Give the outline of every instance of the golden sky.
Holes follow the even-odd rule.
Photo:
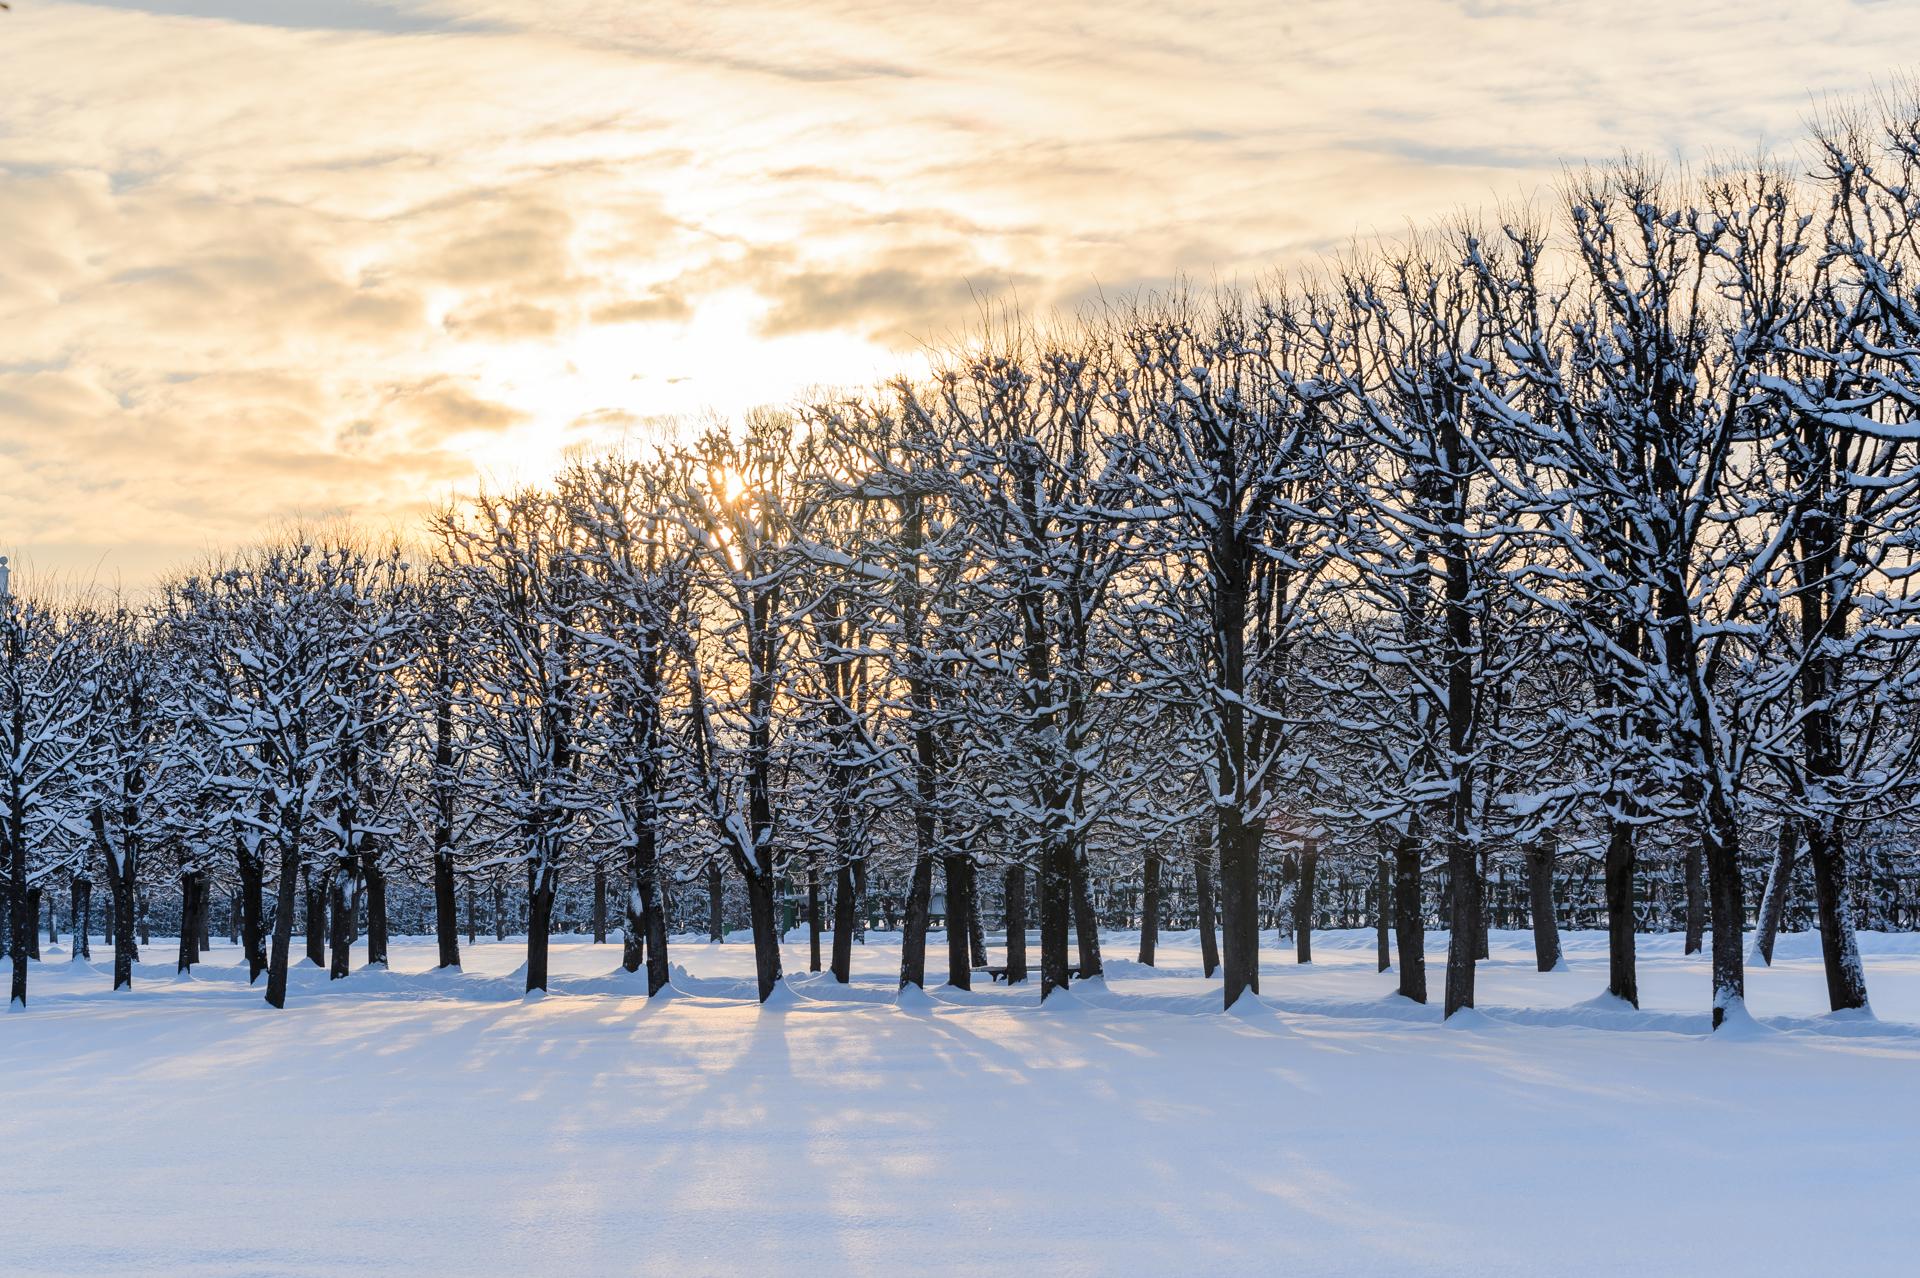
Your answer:
[[[1634,151],[1688,161],[1794,149],[1810,112],[1904,73],[1920,47],[1920,4],[1828,1],[1289,0],[1285,3],[921,3],[818,0],[742,5],[674,0],[17,0],[0,28],[0,547],[37,576],[131,585],[295,517],[401,521],[475,482],[539,478],[569,446],[654,438],[672,422],[790,400],[807,386],[863,384],[906,366],[998,296],[1045,316],[1172,278],[1241,279],[1459,211],[1549,194],[1564,162]]]

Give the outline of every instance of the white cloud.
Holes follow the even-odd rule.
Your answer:
[[[1841,3],[1348,3],[899,5],[867,0],[775,0],[751,6],[514,0],[128,0],[92,4],[36,0],[3,17],[7,91],[0,99],[0,243],[0,545],[48,567],[116,564],[140,578],[175,551],[225,544],[280,516],[340,512],[374,520],[404,517],[482,472],[536,474],[570,444],[658,430],[660,421],[877,376],[974,316],[980,295],[1012,294],[1039,312],[1178,275],[1241,277],[1465,208],[1551,189],[1561,161],[1633,151],[1694,158],[1792,143],[1822,95],[1858,96],[1920,32],[1913,7]]]

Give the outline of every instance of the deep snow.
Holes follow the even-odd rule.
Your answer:
[[[857,949],[854,985],[804,973],[805,946],[787,947],[791,989],[774,1009],[753,1004],[748,946],[676,943],[677,996],[648,1003],[642,980],[617,972],[618,946],[556,943],[551,997],[521,998],[516,944],[473,946],[465,974],[428,974],[429,944],[397,944],[394,969],[331,983],[314,967],[297,970],[283,1014],[246,988],[224,943],[191,980],[143,963],[133,994],[111,995],[104,947],[89,968],[53,953],[33,970],[32,1008],[0,1019],[0,1273],[670,1273],[922,1271],[1440,1273],[1915,1272],[1920,1241],[1920,936],[1862,936],[1876,1018],[1826,1015],[1815,937],[1783,936],[1776,968],[1749,972],[1753,1033],[1708,1036],[1706,962],[1680,956],[1678,937],[1641,937],[1643,1012],[1604,1001],[1604,936],[1570,934],[1567,970],[1537,974],[1524,935],[1496,934],[1475,1014],[1452,1022],[1391,996],[1392,977],[1373,972],[1371,933],[1321,933],[1309,969],[1269,935],[1260,1002],[1222,1016],[1190,935],[1167,938],[1157,971],[1131,963],[1135,937],[1108,937],[1111,976],[1037,1008],[1035,986],[893,996],[897,947],[882,936]]]

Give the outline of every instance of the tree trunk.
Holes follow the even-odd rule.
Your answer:
[[[326,967],[326,952],[327,920],[325,883],[315,883],[315,872],[311,866],[305,869],[305,924],[307,959],[316,966]]]
[[[283,824],[280,840],[280,861],[272,945],[268,968],[268,982],[264,999],[278,1010],[285,1006],[294,912],[293,901],[299,890],[301,859],[297,828],[291,831]],[[309,892],[308,909],[310,920],[313,913],[313,902]]]
[[[1475,966],[1480,947],[1481,911],[1481,885],[1477,859],[1462,832],[1449,831],[1447,917],[1449,936],[1444,995],[1444,1016],[1450,1016],[1463,1008],[1473,1008],[1475,999]]]
[[[477,890],[473,877],[469,875],[465,883],[464,901],[465,907],[466,940],[469,947],[477,943],[477,916],[476,903]],[[454,953],[455,965],[459,965],[457,947]],[[443,959],[446,952],[443,947],[442,954]]]
[[[1392,965],[1391,944],[1390,940],[1392,912],[1391,865],[1390,859],[1380,855],[1376,860],[1376,868],[1374,889],[1375,907],[1375,922],[1378,972],[1386,972]]]
[[[1213,867],[1213,846],[1210,838],[1211,826],[1203,821],[1197,832],[1197,845],[1194,863],[1199,935],[1204,974],[1210,979],[1219,967],[1219,956],[1216,936],[1216,909]]]
[[[622,969],[630,973],[639,971],[646,960],[647,939],[646,924],[646,902],[642,892],[642,872],[639,853],[637,846],[629,851],[627,867],[628,881],[624,900],[622,920],[623,940]]]
[[[1427,989],[1424,950],[1425,941],[1420,859],[1417,828],[1409,817],[1409,829],[1399,837],[1395,847],[1394,901],[1399,974],[1398,991],[1401,996],[1423,1005],[1427,1000]]]
[[[1070,863],[1072,878],[1073,904],[1080,977],[1086,979],[1103,975],[1103,969],[1099,942],[1098,917],[1091,898],[1088,860],[1084,842],[1076,838],[1073,842],[1075,849]]]
[[[1543,832],[1527,847],[1525,856],[1529,883],[1529,908],[1536,952],[1536,967],[1539,972],[1550,972],[1559,966],[1561,954],[1553,891],[1555,861],[1553,835]]]
[[[176,968],[177,972],[190,972],[200,957],[198,944],[201,870],[187,870],[182,873],[180,880],[182,898]]]
[[[330,980],[342,979],[350,974],[353,937],[353,912],[352,903],[353,875],[343,860],[327,875],[328,895],[327,917],[331,955],[329,970]]]
[[[670,983],[668,939],[668,901],[659,886],[659,870],[650,826],[643,844],[643,855],[638,882],[644,928],[649,997],[657,994]]]
[[[1010,985],[1026,981],[1028,975],[1026,938],[1027,920],[1027,900],[1026,874],[1024,865],[1017,862],[1007,868],[1005,879],[1006,982]]]
[[[1311,938],[1316,919],[1315,911],[1318,844],[1310,840],[1305,845],[1300,860],[1300,874],[1293,912],[1295,931],[1297,964],[1308,964],[1312,963]]]
[[[1221,884],[1222,959],[1224,1006],[1230,1009],[1243,992],[1258,993],[1259,971],[1259,861],[1263,830],[1260,823],[1241,823],[1239,808],[1229,805],[1219,808]]]
[[[557,884],[550,864],[537,863],[530,878],[525,991],[547,991],[552,911]]]
[[[946,890],[946,933],[949,970],[947,984],[962,990],[970,990],[971,958],[969,940],[970,924],[966,917],[968,904],[966,894],[967,856],[962,853],[943,857],[943,872]]]
[[[1071,856],[1058,838],[1048,838],[1042,850],[1039,878],[1039,925],[1041,945],[1041,997],[1043,1002],[1055,989],[1066,988],[1071,980],[1068,958],[1068,943],[1073,894],[1070,869],[1067,864]]]
[[[930,854],[923,852],[916,856],[906,904],[902,940],[900,987],[904,989],[909,984],[924,987],[926,936],[929,924],[933,859]]]
[[[267,966],[264,908],[264,867],[257,850],[251,851],[242,846],[238,851],[236,861],[241,882],[240,901],[240,928],[241,942],[249,973],[249,984],[258,979]]]
[[[822,897],[818,866],[810,860],[807,871],[809,950],[809,972],[818,972],[822,970],[821,948],[822,927]]]
[[[717,858],[709,860],[707,867],[708,909],[708,923],[709,939],[712,944],[724,942],[724,886],[723,871]]]
[[[1867,991],[1847,891],[1846,848],[1836,821],[1830,816],[1808,824],[1807,845],[1814,871],[1816,903],[1821,931],[1823,959],[1831,1010],[1838,1011],[1866,1007]]]
[[[764,866],[745,875],[753,940],[759,1001],[765,1002],[779,982],[782,974],[781,969],[780,938],[775,913],[772,874]]]
[[[492,921],[497,942],[504,942],[507,935],[507,925],[504,881],[497,869],[490,881],[490,885]]]
[[[1149,850],[1145,860],[1141,901],[1139,963],[1149,967],[1155,966],[1155,951],[1157,943],[1160,894],[1161,859],[1157,853]]]
[[[377,846],[369,846],[362,855],[362,874],[365,886],[365,903],[367,922],[367,961],[370,966],[388,967],[389,933],[386,891],[387,879],[380,863]]]
[[[1801,836],[1801,824],[1798,818],[1788,815],[1782,822],[1775,855],[1764,890],[1749,961],[1765,966],[1771,965],[1776,938],[1791,894],[1791,883],[1798,859]]]
[[[966,863],[966,881],[969,947],[972,966],[977,970],[985,968],[988,964],[983,917],[979,887],[979,870],[970,855]]]
[[[1703,876],[1703,850],[1698,840],[1688,840],[1688,849],[1683,858],[1685,893],[1685,928],[1684,953],[1688,955],[1698,953],[1702,948],[1706,921],[1707,907]]]
[[[606,943],[607,927],[607,881],[604,865],[595,864],[592,882],[591,922],[593,944],[602,944]]]
[[[851,946],[857,905],[852,864],[842,862],[836,872],[833,935],[830,967],[835,981],[844,985],[850,981]]]
[[[1474,913],[1475,927],[1475,961],[1484,961],[1490,959],[1490,934],[1492,915],[1492,906],[1490,900],[1490,880],[1484,855],[1480,861],[1475,881],[1477,901]]]
[[[440,843],[436,832],[436,846],[433,853],[432,870],[437,950],[436,969],[457,968],[461,967],[457,887],[451,845]],[[467,894],[467,938],[470,945],[474,940],[474,914],[473,885],[469,879]]]
[[[117,853],[107,835],[104,812],[97,807],[89,813],[97,850],[107,870],[111,899],[111,934],[114,952],[113,989],[131,988],[133,964],[137,957],[135,938],[135,902],[137,875],[137,847],[124,842]]]
[[[853,866],[855,907],[854,922],[854,942],[864,946],[867,912],[867,875],[865,859],[861,858],[855,861]]]
[[[76,874],[71,881],[72,898],[70,924],[73,937],[70,959],[90,959],[91,899],[91,881],[83,876]]]
[[[1635,956],[1635,922],[1633,909],[1635,848],[1636,831],[1632,825],[1619,817],[1611,817],[1608,845],[1605,857],[1605,890],[1609,938],[1609,980],[1607,992],[1638,1008],[1638,998]]]

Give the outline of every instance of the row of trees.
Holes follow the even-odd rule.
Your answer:
[[[1138,882],[1148,924],[1165,865],[1188,865],[1210,971],[1216,927],[1226,1006],[1259,986],[1258,935],[1276,880],[1311,903],[1318,866],[1365,885],[1403,995],[1425,1001],[1424,929],[1447,929],[1446,1013],[1472,1006],[1490,871],[1523,877],[1543,968],[1557,962],[1556,892],[1586,864],[1603,876],[1613,994],[1635,1003],[1636,886],[1651,874],[1683,883],[1690,945],[1710,934],[1714,1023],[1740,1011],[1751,896],[1766,950],[1805,854],[1835,1008],[1865,1005],[1848,868],[1861,837],[1894,841],[1882,862],[1897,894],[1916,773],[1914,545],[1920,534],[1919,112],[1824,130],[1807,180],[1759,167],[1683,188],[1626,164],[1573,180],[1561,222],[1462,228],[1286,286],[1144,299],[1052,333],[998,324],[920,380],[768,414],[652,455],[580,459],[547,486],[481,498],[441,514],[416,551],[338,538],[282,540],[171,582],[142,608],[5,600],[1,801],[13,912],[13,999],[24,1002],[35,878],[104,868],[112,891],[117,985],[130,980],[134,888],[164,867],[191,906],[214,878],[237,885],[248,963],[282,1005],[298,894],[344,976],[359,899],[372,963],[384,961],[388,877],[432,883],[442,965],[459,963],[456,893],[462,875],[525,875],[529,988],[543,988],[555,891],[583,868],[623,887],[627,968],[668,981],[666,894],[697,875],[743,884],[763,999],[781,979],[778,909],[791,884],[842,981],[863,897],[896,891],[903,902],[901,984],[923,984],[935,875],[944,883],[948,981],[964,987],[984,959],[983,903],[998,899],[1010,979],[1026,978],[1028,920],[1038,923],[1040,997],[1100,968],[1098,885]]]

